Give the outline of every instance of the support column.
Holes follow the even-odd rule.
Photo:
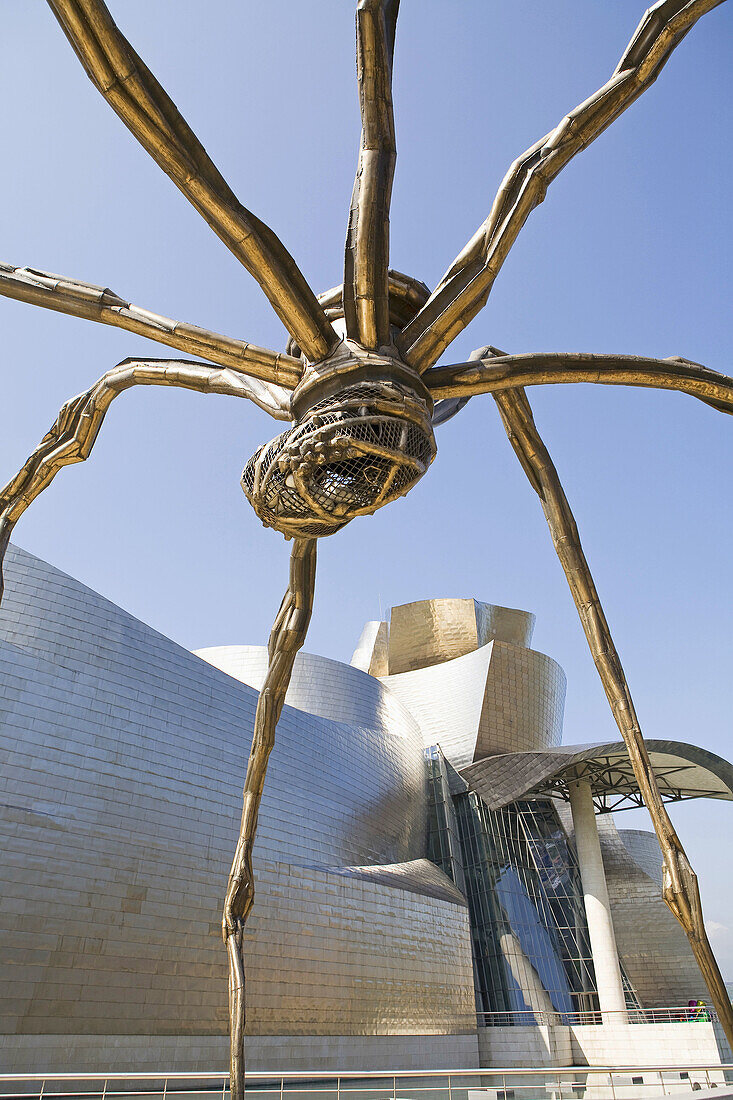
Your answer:
[[[579,866],[584,896],[590,944],[592,952],[600,1007],[604,1023],[627,1022],[625,999],[611,914],[606,880],[590,783],[571,780],[568,784]]]

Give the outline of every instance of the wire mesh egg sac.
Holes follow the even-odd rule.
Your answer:
[[[352,385],[334,397],[316,403],[296,425],[261,447],[249,460],[242,475],[242,488],[263,523],[291,537],[316,537],[331,534],[357,516],[367,514],[405,494],[425,473],[436,451],[430,418],[423,403],[413,395],[409,400],[395,385]]]

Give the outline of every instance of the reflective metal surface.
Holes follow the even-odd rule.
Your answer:
[[[587,745],[558,745],[541,752],[517,752],[475,762],[462,769],[463,776],[492,809],[531,795],[554,794],[567,801],[569,782],[579,778],[591,784],[598,813],[610,813],[644,805],[624,742]],[[661,739],[648,739],[646,746],[661,797],[667,803],[702,797],[733,800],[733,765],[700,746]]]
[[[389,674],[380,678],[419,722],[426,747],[438,743],[453,767],[461,768],[493,754],[545,749],[561,744],[566,679],[563,669],[549,656],[527,648],[534,624],[533,614],[470,600],[442,599],[430,600],[393,608],[388,630]]]
[[[691,1000],[702,999],[709,1003],[704,984],[684,933],[662,899],[662,854],[656,837],[652,831],[618,830],[611,814],[596,817],[617,946],[624,968],[643,1005],[656,1009],[669,1005],[688,1005]]]
[[[267,670],[267,653],[260,647],[214,647],[193,656],[60,572],[12,547],[8,564],[9,590],[0,618],[0,682],[7,708],[4,720],[3,880],[0,885],[1,1057],[7,1066],[59,1068],[69,1056],[81,1067],[179,1066],[190,1071],[225,1060],[226,1009],[217,899],[236,830],[236,805],[257,696]],[[433,752],[430,786],[434,811],[428,841],[424,730],[388,686],[357,668],[302,652],[296,657],[261,813],[259,854],[254,855],[259,903],[244,938],[249,974],[251,1052],[257,1066],[298,1066],[465,1065],[483,1055],[498,1058],[509,1042],[498,1025],[490,1042],[476,1033],[470,923],[483,954],[481,1003],[523,1006],[511,1020],[513,1050],[527,1057],[545,1013],[578,1012],[587,953],[581,945],[583,915],[575,905],[569,848],[541,803],[490,814],[468,793],[466,782]],[[484,660],[477,698],[486,696],[486,651],[501,646],[520,669],[525,649],[497,639],[473,652],[414,673],[436,676],[435,697],[455,698],[460,680],[439,673]],[[689,1043],[714,1042],[707,1027],[688,1030]],[[587,1050],[611,1050],[604,1025]],[[645,1028],[645,1051],[661,1039]],[[37,851],[52,857],[39,874]],[[622,888],[633,880],[622,873],[613,881]],[[691,1049],[674,1037],[680,1056]],[[592,1016],[576,1016],[593,1031]]]
[[[73,1049],[87,1069],[109,1064],[112,1057],[134,1065],[143,1050],[192,1071],[226,1042],[226,973],[220,938],[220,893],[237,834],[239,801],[258,692],[178,646],[64,574],[11,546],[7,566],[7,591],[0,617],[0,684],[4,704],[0,890],[0,1032],[3,1063],[38,1065],[40,1039],[45,1063]],[[374,679],[350,667],[315,659],[295,663],[294,690],[302,703],[310,692],[335,700],[350,694],[355,698],[337,720],[285,706],[262,805],[255,862],[258,902],[244,938],[248,972],[249,1032],[266,1040],[290,1034],[300,1066],[318,1054],[367,1062],[374,1056],[369,1037],[404,1036],[405,1057],[432,1049],[421,1036],[432,1031],[434,1054],[464,1065],[476,1036],[467,909],[450,881],[426,859],[426,784],[422,740],[416,724]]]
[[[527,612],[485,603],[472,599],[444,599],[422,600],[392,608],[389,625],[389,674],[397,674],[436,665],[474,651],[494,640],[525,648],[530,646],[536,616]]]

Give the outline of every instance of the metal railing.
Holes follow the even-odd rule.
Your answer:
[[[733,1064],[704,1064],[673,1068],[666,1066],[566,1067],[535,1069],[476,1069],[435,1071],[323,1072],[248,1073],[246,1090],[249,1100],[643,1100],[712,1088],[719,1088],[718,1097],[733,1096],[733,1071]],[[219,1100],[227,1100],[229,1094],[227,1073],[144,1073],[0,1075],[0,1096],[5,1100]]]
[[[573,1026],[619,1022],[634,1024],[687,1023],[713,1022],[718,1020],[715,1010],[707,1006],[666,1006],[655,1008],[640,1008],[630,1007],[625,1010],[602,1011],[598,1010],[583,1010],[568,1012],[541,1010],[524,1010],[504,1012],[497,1011],[476,1013],[479,1027],[537,1026]]]

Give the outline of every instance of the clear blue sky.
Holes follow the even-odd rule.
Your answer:
[[[455,363],[486,342],[511,351],[578,350],[684,356],[731,374],[733,111],[733,5],[726,4],[704,17],[676,51],[656,84],[556,180],[523,231],[485,309],[444,357]],[[732,420],[687,397],[656,392],[575,386],[530,390],[536,417],[565,482],[647,736],[691,740],[731,758],[733,580],[730,566]],[[90,462],[63,472],[15,531],[19,544],[71,573],[187,647],[265,640],[286,581],[288,547],[278,535],[261,527],[238,486],[244,461],[281,427],[245,402],[173,391],[139,390],[115,402]],[[2,7],[2,259],[104,284],[149,309],[279,349],[286,335],[260,290],[136,143],[93,88],[42,0],[6,0]],[[244,203],[279,233],[317,292],[341,281],[343,240],[359,135],[352,0],[240,2],[233,0],[118,0],[110,5],[127,35],[168,90]],[[608,78],[642,14],[643,2],[403,0],[394,67],[398,158],[392,213],[392,266],[434,284],[486,215],[508,163]],[[317,603],[307,648],[347,661],[363,622],[394,604],[432,596],[471,596],[536,612],[535,646],[559,660],[568,673],[567,743],[612,739],[615,731],[538,505],[506,441],[491,399],[483,396],[439,432],[437,461],[409,498],[321,543]],[[16,472],[66,400],[127,355],[165,355],[162,347],[111,329],[0,299],[3,346],[0,482]],[[689,803],[672,810],[699,876],[724,971],[733,974],[733,895],[728,852],[733,810],[728,803]],[[637,812],[618,817],[619,826],[646,827]]]

